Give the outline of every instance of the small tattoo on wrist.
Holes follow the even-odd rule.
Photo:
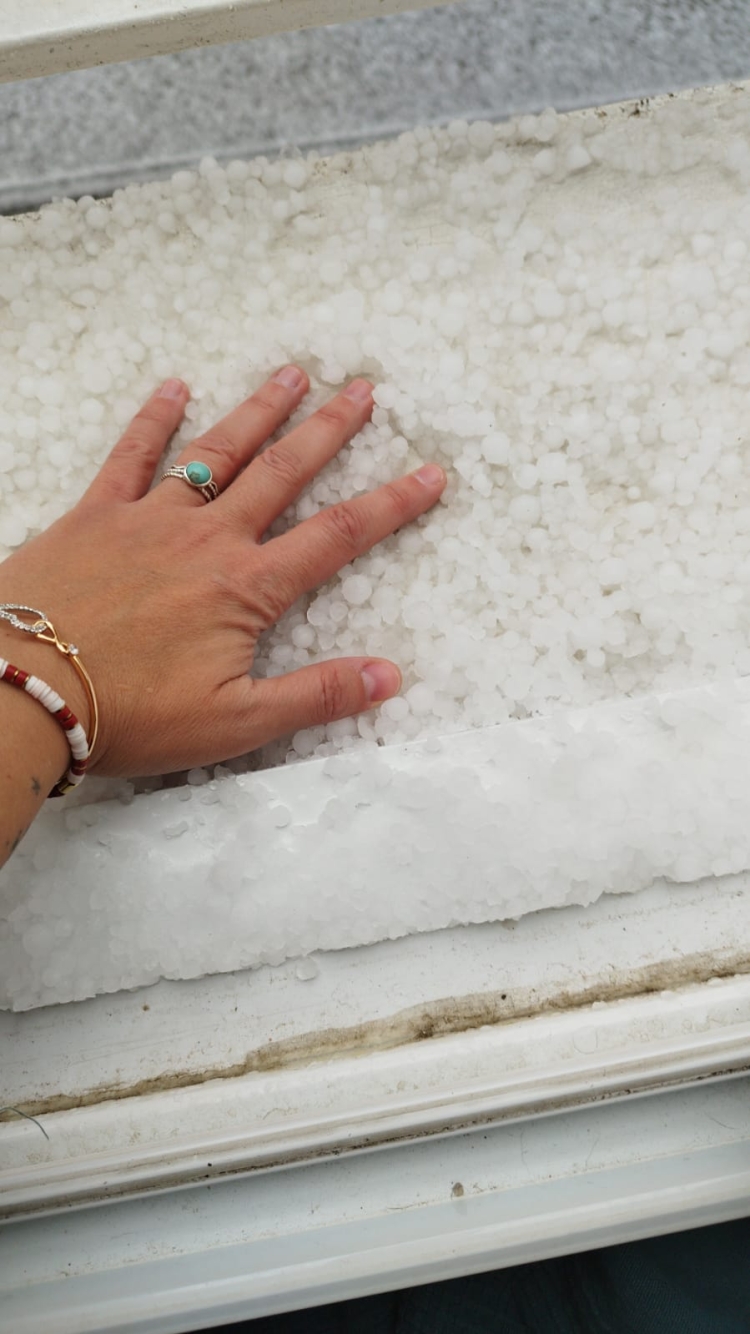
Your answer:
[[[27,825],[18,832],[10,845],[10,855],[14,853],[27,832],[30,826]],[[7,839],[6,841],[6,847],[7,845]]]
[[[41,794],[41,785],[37,777],[32,776],[31,781],[31,786],[33,793],[37,796]]]

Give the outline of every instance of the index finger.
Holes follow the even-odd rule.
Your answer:
[[[333,506],[272,541],[267,548],[272,558],[270,572],[276,597],[290,606],[302,594],[320,585],[357,557],[430,508],[442,494],[447,481],[445,472],[438,465],[428,464],[411,474],[387,484],[368,494]]]

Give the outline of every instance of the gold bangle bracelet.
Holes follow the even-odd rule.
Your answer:
[[[98,736],[99,724],[99,715],[98,702],[92,680],[79,655],[79,650],[75,644],[66,643],[59,638],[51,622],[46,619],[46,629],[37,634],[37,638],[44,642],[52,643],[62,655],[68,657],[78,674],[84,686],[89,702],[91,713],[89,743],[89,762],[91,761]]]

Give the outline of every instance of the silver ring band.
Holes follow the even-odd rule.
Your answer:
[[[161,481],[173,477],[185,481],[193,490],[197,490],[207,502],[214,500],[219,496],[219,490],[208,465],[196,460],[185,465],[174,465],[162,474]]]

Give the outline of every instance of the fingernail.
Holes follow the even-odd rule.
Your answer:
[[[389,698],[398,693],[402,683],[402,674],[394,664],[384,661],[376,661],[368,664],[361,673],[365,686],[368,701],[375,703]]]
[[[413,476],[424,485],[430,488],[444,485],[446,481],[446,475],[443,469],[437,465],[433,464],[429,464],[424,466],[414,473]]]
[[[287,365],[277,372],[273,377],[273,381],[282,385],[291,390],[297,390],[304,384],[304,375],[295,365]]]
[[[344,396],[355,402],[360,403],[370,402],[372,395],[372,387],[371,383],[364,379],[356,379],[350,383],[343,392]]]
[[[157,396],[161,398],[172,399],[178,399],[184,396],[188,392],[186,387],[182,381],[178,379],[173,378],[165,381],[159,390]]]

